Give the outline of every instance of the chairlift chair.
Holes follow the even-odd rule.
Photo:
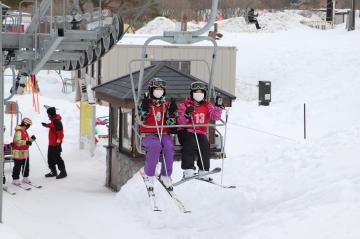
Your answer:
[[[193,126],[185,125],[175,125],[153,126],[145,125],[141,120],[139,116],[138,107],[141,98],[144,73],[145,62],[174,61],[174,59],[151,59],[147,57],[146,49],[152,41],[159,40],[172,44],[191,44],[203,41],[210,41],[213,45],[213,59],[211,65],[203,59],[187,59],[187,61],[192,61],[202,62],[206,64],[209,74],[208,101],[212,98],[215,98],[215,92],[213,84],[215,63],[216,63],[217,47],[217,43],[213,38],[206,36],[201,36],[201,34],[206,33],[214,24],[217,11],[218,0],[213,0],[212,3],[211,13],[209,22],[200,30],[189,32],[173,32],[165,31],[162,36],[153,36],[146,40],[142,49],[142,54],[141,58],[130,61],[128,65],[130,74],[131,84],[135,108],[135,124],[133,127],[135,134],[135,145],[138,152],[145,155],[145,153],[141,146],[141,140],[145,136],[138,132],[140,125],[146,128],[167,128],[180,127],[184,128]],[[131,65],[136,62],[140,62],[140,71],[137,87],[136,89]],[[226,120],[221,120],[221,124],[197,124],[197,126],[206,126],[208,127],[227,126],[228,110],[226,110]],[[221,155],[224,155],[225,138],[222,135],[220,131],[216,130],[216,131],[221,139]],[[226,134],[226,127],[225,128],[225,136]]]

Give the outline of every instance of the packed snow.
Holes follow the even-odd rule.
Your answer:
[[[237,74],[236,91],[237,99],[230,110],[226,146],[227,158],[224,162],[224,185],[236,185],[237,189],[221,189],[206,183],[192,181],[175,188],[177,194],[192,212],[188,214],[181,214],[158,183],[155,188],[162,213],[152,212],[142,180],[137,173],[117,194],[104,187],[105,173],[105,150],[100,144],[92,158],[87,150],[78,150],[79,111],[72,101],[74,94],[61,94],[62,83],[54,72],[43,72],[38,76],[41,92],[39,98],[40,104],[55,105],[62,116],[65,129],[64,158],[69,176],[64,180],[46,179],[42,176],[49,171],[37,147],[32,145],[30,152],[31,178],[35,183],[43,185],[43,189],[33,189],[29,192],[8,186],[18,194],[14,196],[4,193],[4,224],[0,225],[1,238],[27,239],[132,238],[154,238],[209,239],[213,238],[242,239],[301,239],[305,238],[322,239],[360,239],[360,166],[357,147],[360,143],[359,102],[360,82],[360,50],[358,46],[360,31],[347,32],[343,24],[332,30],[322,31],[290,23],[287,31],[276,31],[272,34],[262,33],[238,33],[234,31],[226,33],[219,44],[237,46]],[[43,107],[39,115],[33,110],[32,95],[15,96],[24,115],[33,119],[33,125],[29,130],[29,134],[35,134],[41,150],[46,158],[47,142],[47,130],[40,125],[48,119]],[[258,107],[256,83],[261,80],[272,81],[272,101],[269,107]],[[307,110],[307,139],[303,140],[303,106],[305,102]],[[180,162],[175,162],[173,180],[181,179]],[[5,120],[7,126],[6,137],[10,141],[10,115]],[[98,107],[98,117],[107,113],[106,107]],[[220,160],[211,160],[212,168],[223,164]],[[11,172],[9,165],[5,165],[5,173],[9,181]],[[222,175],[217,175],[213,178],[219,182]],[[8,92],[10,81],[5,82]]]

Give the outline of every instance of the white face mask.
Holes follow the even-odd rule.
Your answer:
[[[204,93],[193,93],[193,99],[198,102],[199,102],[203,101],[204,97]]]
[[[163,96],[164,92],[163,90],[154,90],[153,92],[153,96],[156,98],[161,98]]]

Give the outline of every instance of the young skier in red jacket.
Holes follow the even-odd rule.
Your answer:
[[[150,129],[141,125],[139,131],[146,136],[142,140],[141,144],[145,147],[146,153],[146,157],[144,169],[145,175],[144,179],[148,188],[153,189],[155,177],[155,173],[157,162],[161,161],[161,174],[160,179],[168,189],[172,189],[172,183],[171,179],[174,151],[174,147],[169,128],[160,128],[159,126],[163,126],[175,124],[175,116],[177,107],[173,99],[170,104],[165,100],[166,88],[165,90],[166,82],[159,78],[153,78],[148,83],[149,95],[143,99],[140,108],[140,114],[144,125],[148,126],[158,126]],[[163,157],[161,154],[162,151]]]
[[[181,166],[184,171],[183,175],[185,178],[193,176],[195,172],[194,162],[196,153],[198,155],[197,164],[200,173],[209,171],[210,165],[210,146],[207,135],[208,126],[195,126],[199,124],[208,124],[210,120],[215,121],[221,119],[222,107],[222,98],[217,97],[215,106],[206,100],[206,85],[199,81],[191,84],[190,95],[187,99],[180,103],[178,111],[177,122],[178,125],[187,125],[190,127],[178,128],[178,137],[179,141],[182,146],[182,159]],[[197,144],[198,142],[201,154],[201,157],[200,157],[198,148]],[[209,180],[212,179],[208,177],[203,177]]]

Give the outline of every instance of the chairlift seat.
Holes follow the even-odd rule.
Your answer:
[[[11,144],[4,144],[4,163],[9,163],[13,162],[12,151],[12,149]]]
[[[62,82],[63,86],[62,91],[64,93],[68,93],[68,87],[71,87],[71,92],[73,92],[75,87],[75,79],[65,78],[64,78]]]

